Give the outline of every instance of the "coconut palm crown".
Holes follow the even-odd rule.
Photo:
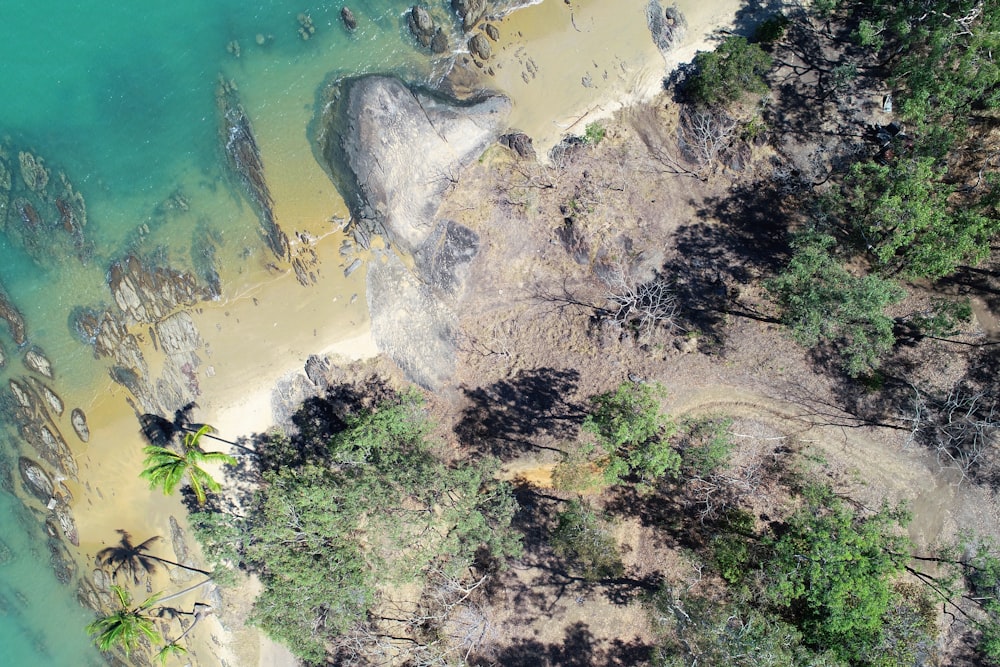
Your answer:
[[[111,590],[119,604],[120,608],[108,615],[100,618],[88,625],[86,629],[88,634],[95,636],[94,642],[100,650],[106,652],[120,646],[127,658],[139,644],[143,636],[151,642],[156,643],[163,641],[154,627],[154,620],[148,615],[149,610],[160,598],[159,594],[153,595],[136,607],[132,607],[132,600],[130,595],[122,586],[112,585]]]
[[[185,434],[180,452],[166,447],[148,446],[143,449],[146,456],[144,464],[145,468],[140,476],[150,482],[151,488],[161,488],[166,495],[173,494],[185,474],[199,504],[204,504],[206,500],[206,490],[218,491],[222,486],[208,473],[201,466],[207,463],[223,463],[234,464],[237,459],[221,452],[205,452],[200,445],[200,438],[213,429],[208,425],[203,425],[197,432]]]

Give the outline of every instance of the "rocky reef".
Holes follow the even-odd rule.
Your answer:
[[[65,173],[48,167],[44,158],[27,149],[15,147],[9,144],[0,144],[0,230],[14,243],[20,246],[38,265],[49,266],[73,256],[82,262],[88,261],[94,251],[83,235],[87,222],[87,211],[84,198],[76,189]]]
[[[241,103],[234,84],[222,81],[217,89],[217,100],[220,122],[220,137],[230,170],[248,198],[260,221],[263,236],[268,246],[278,259],[287,259],[289,255],[288,238],[278,225],[273,212],[274,203],[264,173],[264,167],[250,121]]]
[[[203,342],[190,316],[182,309],[213,297],[212,288],[201,286],[192,274],[168,267],[156,266],[136,255],[130,255],[112,264],[108,272],[108,286],[115,306],[108,308],[77,308],[71,316],[71,325],[78,337],[93,347],[96,357],[112,359],[111,377],[132,392],[138,408],[144,413],[171,414],[200,394],[196,372],[201,363],[197,353]],[[130,332],[129,327],[140,324],[149,325],[148,332],[151,341],[165,357],[159,378],[152,378],[137,334]],[[89,438],[85,417],[74,412],[72,416],[73,427],[81,439]]]

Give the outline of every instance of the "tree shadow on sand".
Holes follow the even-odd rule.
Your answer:
[[[637,639],[626,641],[618,638],[607,644],[599,643],[588,624],[581,621],[566,628],[563,640],[547,644],[534,639],[520,639],[486,657],[472,657],[470,664],[479,666],[500,665],[512,667],[622,667],[649,663],[652,649]]]
[[[514,377],[497,381],[490,385],[473,389],[462,388],[469,402],[453,432],[469,447],[506,460],[525,452],[539,449],[560,450],[536,444],[533,439],[542,436],[558,440],[574,437],[585,415],[582,407],[567,398],[574,395],[579,381],[579,372],[573,369],[543,368],[519,371]]]

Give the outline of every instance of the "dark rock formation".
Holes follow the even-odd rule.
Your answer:
[[[682,40],[685,34],[687,25],[686,19],[675,6],[664,8],[658,0],[649,0],[647,7],[647,22],[654,41],[661,52],[665,54],[673,50],[676,45]]]
[[[346,28],[350,31],[356,30],[358,23],[352,11],[348,7],[344,6],[341,11],[340,16]]]
[[[500,36],[498,28],[492,24],[487,24],[482,27],[486,35],[494,42],[498,41]]]
[[[512,132],[501,136],[498,141],[503,146],[516,153],[523,158],[532,160],[536,159],[536,154],[531,137],[521,132]]]
[[[58,581],[63,585],[67,585],[75,578],[77,570],[76,562],[65,545],[53,536],[48,543],[50,554],[50,563]],[[49,531],[53,530],[52,526],[49,526]]]
[[[407,21],[410,31],[420,44],[425,47],[430,47],[436,28],[433,19],[427,9],[419,5],[414,5],[408,14]]]
[[[26,333],[24,320],[19,310],[15,307],[2,287],[0,285],[0,320],[6,321],[15,344],[19,346],[24,344],[26,340]]]
[[[18,461],[18,466],[23,484],[25,489],[43,503],[47,504],[52,497],[54,490],[54,486],[51,478],[39,464],[25,457],[20,457]]]
[[[264,174],[264,168],[249,118],[246,114],[233,87],[222,83],[217,94],[220,117],[220,133],[230,169],[242,185],[261,223],[263,236],[268,246],[277,258],[286,259],[289,255],[288,238],[278,225],[273,212],[273,201]]]
[[[79,408],[74,408],[71,413],[71,423],[80,440],[85,443],[89,442],[90,436],[90,432],[85,413]]]
[[[464,31],[469,32],[484,16],[487,9],[487,5],[486,0],[452,0],[452,8],[462,21]]]
[[[450,46],[448,37],[442,28],[438,27],[435,32],[430,44],[430,47],[433,53],[440,54],[447,52]]]
[[[469,40],[468,45],[470,53],[481,60],[488,60],[492,54],[492,50],[489,42],[482,33],[476,33]]]

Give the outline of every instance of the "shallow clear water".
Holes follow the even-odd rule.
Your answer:
[[[339,17],[342,3],[295,0],[176,0],[154,3],[110,3],[97,0],[39,0],[5,6],[0,47],[3,75],[0,79],[0,139],[8,164],[17,164],[19,150],[42,156],[54,180],[62,171],[86,200],[91,253],[82,263],[71,250],[56,244],[33,257],[16,235],[0,232],[0,282],[25,316],[30,344],[43,348],[56,370],[55,387],[71,407],[106,378],[106,370],[71,333],[68,323],[73,307],[106,305],[110,298],[104,280],[109,264],[128,250],[165,255],[174,267],[195,266],[199,234],[209,230],[223,239],[220,257],[224,291],[247,264],[264,256],[254,214],[226,178],[219,143],[215,91],[220,74],[236,82],[258,138],[279,211],[295,209],[282,195],[299,191],[280,184],[326,178],[312,156],[308,133],[319,90],[329,78],[361,72],[395,72],[419,81],[434,78],[436,66],[407,36],[403,14],[409,3],[392,0],[350,0],[360,28],[349,36]],[[89,665],[99,660],[82,630],[89,617],[75,602],[75,590],[58,585],[50,568],[41,522],[8,492],[0,492],[0,538],[13,556],[0,570],[0,663],[14,665]],[[7,327],[0,324],[0,345],[8,357],[0,392],[6,392],[6,380],[26,373]],[[298,35],[298,13],[308,13],[317,31],[307,42]],[[0,443],[0,448],[16,478],[16,447],[33,456],[28,446]],[[181,194],[188,208],[164,212],[164,201]],[[445,18],[446,0],[434,0],[434,14]],[[341,205],[333,196],[327,204],[332,215]],[[239,59],[226,49],[234,40],[239,46]]]

